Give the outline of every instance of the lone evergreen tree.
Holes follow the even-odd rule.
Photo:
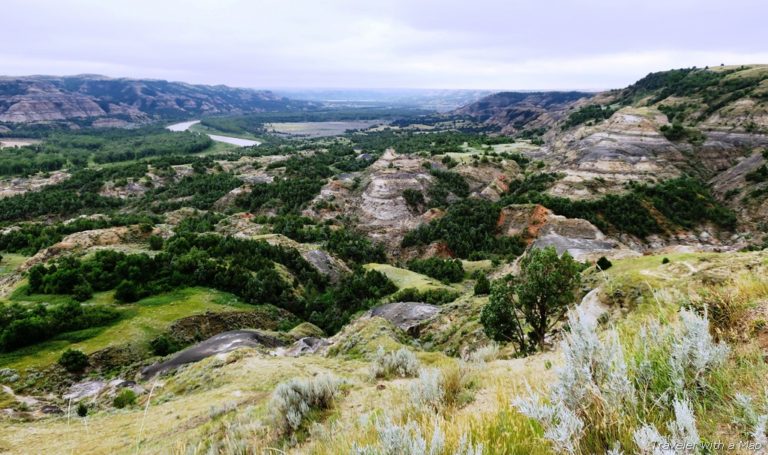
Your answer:
[[[569,306],[575,299],[575,293],[580,283],[580,265],[566,252],[560,257],[552,246],[544,249],[532,249],[521,261],[521,270],[518,276],[509,276],[495,283],[491,290],[489,303],[484,307],[481,316],[481,322],[487,335],[497,341],[515,341],[521,353],[529,353],[542,347],[547,333],[563,318]]]

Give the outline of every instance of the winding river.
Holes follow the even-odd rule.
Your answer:
[[[207,134],[212,140],[242,147],[249,146],[260,145],[261,142],[258,141],[221,135]],[[187,130],[194,125],[200,123],[200,120],[194,120],[174,124],[167,126],[166,129],[176,132],[186,131]]]

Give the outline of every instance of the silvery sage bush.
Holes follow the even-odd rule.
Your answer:
[[[272,420],[277,430],[282,433],[289,434],[299,429],[311,411],[327,409],[333,406],[334,402],[339,395],[343,381],[335,376],[328,374],[323,374],[316,377],[307,379],[299,379],[295,378],[279,384],[273,393],[269,405],[269,409]]]
[[[411,377],[416,376],[419,372],[420,363],[417,358],[412,352],[405,348],[401,348],[394,352],[386,352],[380,345],[370,367],[370,374],[372,378],[384,378],[392,376],[403,377]]]

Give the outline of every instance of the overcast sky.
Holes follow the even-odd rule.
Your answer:
[[[729,64],[768,63],[768,2],[764,0],[394,0],[214,0],[3,0],[0,4],[0,73],[9,75],[98,73],[113,76],[144,77],[258,88],[321,87],[378,87],[517,89],[597,89],[623,87],[649,72],[677,67]]]

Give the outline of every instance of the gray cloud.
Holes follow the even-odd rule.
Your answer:
[[[408,87],[517,89],[606,88],[623,86],[652,71],[675,67],[768,62],[768,29],[762,23],[768,15],[768,4],[754,0],[679,0],[630,2],[619,0],[472,0],[391,0],[380,2],[341,0],[216,0],[133,0],[129,2],[82,0],[5,0],[0,8],[3,20],[0,26],[0,72],[4,74],[56,74],[99,73],[115,76],[148,77],[252,87]]]

